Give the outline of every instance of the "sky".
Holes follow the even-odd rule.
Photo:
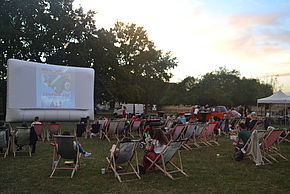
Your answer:
[[[172,52],[172,56],[177,58],[178,62],[178,66],[171,71],[174,75],[170,82],[178,82],[183,80],[187,76],[200,76],[218,69],[218,67],[225,67],[230,70],[239,70],[242,77],[251,78],[258,78],[267,83],[269,83],[273,78],[277,77],[276,89],[281,89],[285,92],[290,92],[290,0],[145,0],[108,0],[104,1],[98,0],[75,0],[75,7],[82,6],[86,12],[90,9],[97,12],[95,18],[97,27],[109,29],[113,27],[115,22],[120,21],[126,23],[134,23],[139,26],[143,26],[147,32],[150,40],[154,42],[158,49]]]

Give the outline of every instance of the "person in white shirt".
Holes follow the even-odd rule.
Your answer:
[[[43,124],[39,121],[39,117],[37,117],[39,116],[35,117],[33,122],[31,124],[32,128],[35,124]]]

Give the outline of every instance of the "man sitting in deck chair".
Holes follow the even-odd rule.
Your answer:
[[[114,144],[111,149],[108,157],[106,157],[108,164],[107,170],[109,169],[113,171],[115,175],[119,182],[122,182],[121,176],[128,175],[132,175],[130,174],[136,175],[138,179],[141,179],[140,175],[139,177],[139,172],[138,159],[136,150],[137,144],[138,141],[136,141],[128,139],[123,139],[122,141],[118,142],[117,141],[117,145]],[[126,164],[126,171],[124,172],[119,172],[124,169],[120,166],[116,166],[119,165],[123,165],[121,164]],[[135,167],[133,166],[132,161],[135,154],[136,165]],[[132,171],[129,171],[130,167]]]
[[[234,158],[236,161],[240,161],[243,160],[243,156],[244,156],[243,152],[240,150],[244,147],[251,136],[251,132],[246,129],[246,125],[243,123],[239,123],[238,127],[237,128],[238,134],[237,138],[233,140],[233,144],[234,150],[235,151]],[[241,140],[242,142],[242,143],[240,142]]]

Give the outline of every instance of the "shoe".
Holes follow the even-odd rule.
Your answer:
[[[91,153],[87,152],[85,152],[84,156],[86,157],[91,156]]]

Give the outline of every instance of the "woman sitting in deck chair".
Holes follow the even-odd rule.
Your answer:
[[[150,138],[150,136],[146,137],[145,141],[147,146],[145,152],[143,159],[143,166],[146,168],[144,169],[148,169],[151,165],[152,163],[147,159],[150,158],[153,162],[165,148],[169,141],[161,129],[155,129],[154,132],[153,139]]]

